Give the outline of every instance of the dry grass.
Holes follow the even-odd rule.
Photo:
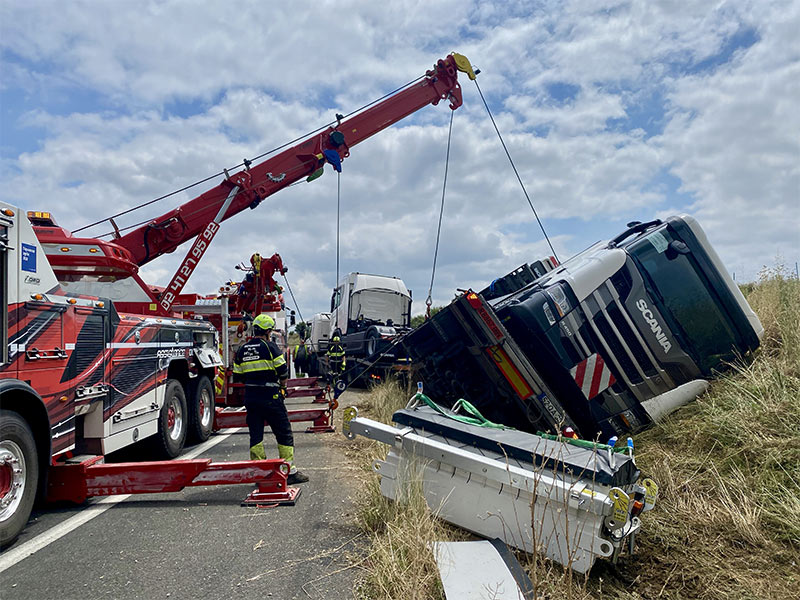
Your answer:
[[[381,495],[379,481],[372,468],[373,461],[385,458],[387,450],[383,444],[358,438],[356,442],[360,445],[361,466],[364,472],[364,485],[358,501],[360,526],[371,536],[371,545],[366,574],[359,583],[356,592],[358,597],[365,599],[422,600],[444,598],[436,564],[427,545],[430,540],[453,539],[448,526],[435,518],[428,509],[421,491],[421,482],[412,480],[411,485],[399,491],[404,495],[396,502],[388,500]],[[394,381],[373,388],[367,404],[359,406],[360,414],[379,421],[390,423],[392,412],[405,406],[409,394]]]
[[[739,364],[715,381],[710,392],[653,429],[637,436],[637,462],[644,473],[660,483],[660,498],[655,510],[645,515],[635,558],[623,557],[616,567],[600,560],[587,578],[576,576],[552,562],[535,557],[521,557],[530,572],[540,598],[644,598],[779,599],[800,598],[800,283],[777,268],[763,274],[762,280],[743,289],[766,329],[762,347],[752,364]],[[456,539],[465,535],[436,521],[424,505],[418,485],[403,502],[393,503],[383,499],[370,464],[387,450],[362,439],[366,490],[360,499],[362,527],[373,537],[367,575],[358,590],[362,598],[443,599],[434,561],[426,543],[437,539]],[[376,388],[371,395],[369,417],[390,423],[392,412],[404,405],[411,392],[389,384]]]

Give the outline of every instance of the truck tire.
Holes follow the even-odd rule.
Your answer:
[[[27,422],[14,411],[0,410],[0,548],[4,548],[15,540],[27,524],[35,500],[39,479],[38,455],[33,434]]]
[[[201,376],[194,380],[191,396],[188,406],[188,435],[190,440],[197,442],[204,442],[210,437],[214,423],[215,397],[214,389],[208,377]]]
[[[180,382],[174,379],[167,379],[164,403],[159,414],[158,431],[155,441],[156,449],[159,454],[169,459],[177,457],[183,449],[187,432],[187,404],[184,390]]]
[[[379,332],[375,329],[371,329],[367,334],[365,342],[365,346],[366,356],[370,357],[378,352],[380,345],[380,341],[381,337]]]

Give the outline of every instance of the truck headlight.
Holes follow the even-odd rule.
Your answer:
[[[556,285],[547,289],[546,292],[553,301],[559,314],[559,317],[564,317],[572,308],[569,302],[569,300],[564,290],[562,285]]]

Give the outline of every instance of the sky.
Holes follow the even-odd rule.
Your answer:
[[[415,79],[453,50],[465,55],[479,71],[478,83],[531,200],[561,260],[622,231],[627,222],[687,213],[696,217],[737,281],[754,281],[763,267],[783,263],[793,273],[800,251],[800,1],[632,1],[628,2],[397,0],[381,3],[364,0],[278,2],[203,0],[0,0],[0,199],[28,210],[50,210],[60,225],[73,230],[184,187],[307,134]],[[443,188],[445,202],[432,298],[434,306],[449,303],[458,288],[481,288],[520,265],[551,254],[475,85],[461,74],[464,103],[453,115],[450,157],[446,162],[450,108],[430,105],[353,148],[340,177],[328,166],[322,178],[285,189],[226,221],[185,290],[208,294],[241,274],[233,268],[254,253],[281,253],[303,318],[327,309],[336,277],[337,199],[340,207],[339,276],[351,271],[400,276],[413,291],[415,315],[422,311],[429,290]],[[117,219],[121,227],[157,217],[220,182],[216,179]],[[140,273],[148,283],[166,285],[189,245],[147,264]],[[102,235],[112,230],[107,221],[79,235]]]

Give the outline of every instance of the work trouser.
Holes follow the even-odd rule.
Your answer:
[[[246,422],[248,426],[250,439],[250,459],[265,459],[266,455],[263,444],[265,421],[269,424],[276,438],[278,444],[279,456],[293,466],[294,451],[292,430],[285,405],[277,387],[246,387],[245,392],[244,403],[247,411]]]

